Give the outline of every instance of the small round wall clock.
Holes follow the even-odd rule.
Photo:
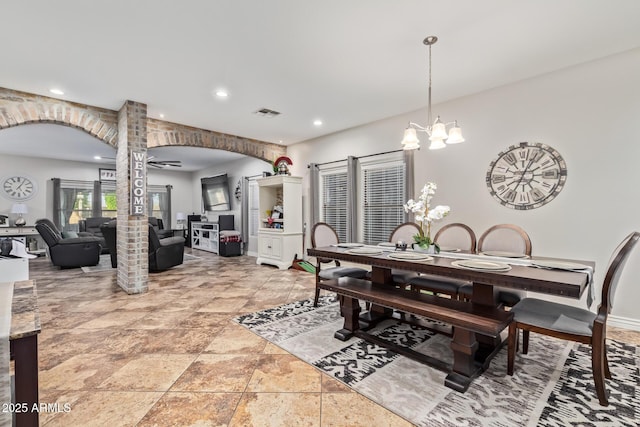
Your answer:
[[[503,206],[518,210],[534,209],[542,206],[554,199],[561,191],[567,179],[567,169],[565,161],[559,153],[551,147],[541,143],[522,142],[515,145],[510,146],[499,154],[490,164],[486,176],[486,184],[491,195]]]
[[[4,177],[0,183],[0,193],[6,198],[17,201],[23,201],[28,200],[35,196],[37,189],[36,182],[32,179],[23,175],[13,175]]]

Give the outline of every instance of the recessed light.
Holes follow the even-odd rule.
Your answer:
[[[215,93],[217,97],[222,98],[226,98],[228,97],[228,93],[226,91],[222,90],[217,90]]]
[[[160,118],[164,118],[166,116],[162,113],[160,113],[159,116]]]
[[[97,155],[93,157],[95,160],[101,160],[102,158],[101,156]]]
[[[50,93],[58,95],[64,95],[64,92],[62,90],[55,88],[49,89]]]
[[[324,123],[321,120],[317,119],[315,120],[314,120],[313,124],[316,126],[320,126]]]

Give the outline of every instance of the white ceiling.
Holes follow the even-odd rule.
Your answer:
[[[433,103],[446,101],[602,57],[640,47],[640,3],[636,0],[449,0],[324,0],[320,3],[300,0],[112,0],[105,2],[32,0],[4,2],[2,8],[0,86],[116,110],[128,99],[148,104],[149,116],[215,131],[287,145],[425,107],[427,102],[427,49],[421,42],[428,34],[440,37],[433,49]],[[55,144],[73,143],[86,135],[59,125],[42,130],[27,126],[0,131],[0,153],[19,140],[13,152],[34,155]],[[162,160],[204,158],[196,149],[163,148],[149,153]],[[270,119],[252,113],[263,107],[283,113]],[[73,150],[64,149],[66,159],[70,152],[94,156],[79,145]],[[228,91],[230,97],[221,101],[213,93],[220,88]],[[207,150],[209,165],[223,153]],[[53,86],[66,92],[60,97],[48,92]],[[315,118],[324,121],[320,128],[313,125]]]

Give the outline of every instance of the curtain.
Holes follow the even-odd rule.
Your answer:
[[[403,198],[405,202],[410,199],[414,199],[415,197],[414,165],[414,156],[415,150],[403,150],[403,158],[405,165],[405,193]],[[412,223],[414,220],[414,212],[405,212],[404,217],[405,222],[411,221]]]
[[[320,218],[319,209],[320,196],[319,191],[319,168],[317,163],[312,163],[309,165],[310,171],[310,177],[309,200],[310,211],[309,214],[309,218],[311,226],[319,222],[319,216]]]
[[[61,191],[62,194],[61,199],[61,212],[63,216],[62,221],[61,227],[59,227],[59,230],[66,230],[65,227],[69,224],[69,220],[73,212],[75,204],[77,198],[78,190],[74,188],[62,188]]]
[[[53,186],[53,196],[52,200],[53,204],[53,221],[56,226],[59,230],[62,229],[60,211],[61,213],[61,180],[58,178],[52,178]]]
[[[92,210],[92,215],[95,217],[102,217],[102,185],[101,181],[94,181],[93,187]]]
[[[347,160],[347,231],[346,242],[357,242],[358,240],[358,192],[358,158],[350,155]]]

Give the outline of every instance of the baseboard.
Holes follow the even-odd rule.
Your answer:
[[[258,253],[253,251],[247,251],[246,255],[249,256],[256,257],[256,258],[258,257]]]
[[[640,319],[634,319],[622,317],[611,315],[609,315],[607,319],[607,325],[622,328],[636,331],[640,331]]]

